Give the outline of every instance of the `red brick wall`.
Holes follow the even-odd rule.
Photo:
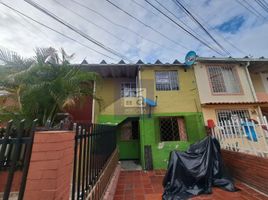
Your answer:
[[[247,184],[267,194],[268,194],[268,159],[266,158],[259,157],[252,155],[236,152],[224,150],[222,150],[222,154],[224,161],[225,165],[227,166],[231,173],[233,177],[238,179]]]
[[[22,171],[16,171],[14,175],[14,178],[13,179],[11,191],[13,192],[14,191],[19,191],[21,183],[22,173]],[[3,192],[5,188],[6,183],[8,176],[8,171],[1,171],[0,174],[0,192]]]
[[[69,199],[69,196],[71,184],[73,155],[74,133],[69,131],[49,131],[45,132],[36,132],[33,147],[32,155],[27,180],[25,193],[24,200],[31,200],[36,199],[40,200],[47,199],[51,200],[58,199],[66,200]]]

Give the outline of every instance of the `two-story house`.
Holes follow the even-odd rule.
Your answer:
[[[263,103],[263,102],[256,98],[256,94],[251,79],[248,68],[250,63],[248,58],[241,59],[227,58],[219,58],[213,57],[207,58],[198,56],[194,69],[203,114],[206,125],[208,121],[212,121],[216,124],[222,121],[226,121],[234,119],[256,119],[262,115],[260,107]]]
[[[261,58],[259,59],[254,59],[249,62],[249,67],[248,67],[252,82],[256,93],[256,97],[259,102],[262,102],[262,104],[260,105],[263,115],[267,117],[265,118],[268,118],[268,59]]]
[[[162,64],[159,60],[154,64],[145,64],[140,61],[135,64],[126,64],[122,61],[117,64],[107,64],[104,62],[96,65],[90,64],[81,65],[85,69],[96,72],[101,76],[101,80],[95,86],[96,97],[100,98],[100,101],[93,100],[94,107],[93,118],[96,123],[101,123],[117,125],[118,129],[117,137],[120,154],[120,159],[135,159],[139,160],[145,169],[154,168],[166,168],[170,151],[175,149],[180,150],[186,150],[189,144],[193,143],[205,136],[204,121],[200,104],[196,82],[193,68],[186,69],[177,60],[172,64]]]

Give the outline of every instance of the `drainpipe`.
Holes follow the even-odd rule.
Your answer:
[[[141,67],[139,64],[138,68],[138,72],[139,86],[139,92],[141,92],[142,88],[141,72]],[[140,105],[140,113],[142,117],[143,115],[143,107],[144,106]]]
[[[96,122],[95,121],[94,116],[95,118],[95,100],[93,97],[92,106],[92,123]],[[93,91],[93,96],[95,96],[96,90],[96,80],[94,80]]]
[[[258,101],[254,87],[251,79],[250,76],[248,69],[249,65],[250,67],[250,62],[248,61],[245,67],[246,67],[246,75],[250,88],[254,101],[254,102],[258,102]],[[258,107],[257,105],[257,109],[258,115],[259,115],[261,120],[262,120],[263,116],[262,112],[259,105]]]
[[[246,73],[247,79],[249,83],[251,92],[253,96],[254,102],[257,102],[257,98],[255,90],[251,80],[250,75],[248,69],[249,65],[250,67],[250,62],[248,61],[245,67],[246,67]]]
[[[145,166],[145,162],[143,154],[144,156],[144,147],[143,147],[145,142],[144,139],[143,135],[144,133],[140,131],[140,137],[141,139],[140,144],[141,152],[140,150],[141,154],[140,157],[143,169]],[[139,92],[141,92],[142,86],[141,68],[140,64],[138,67],[138,74],[139,88]],[[142,127],[142,131],[143,129],[143,124],[144,126],[143,119],[143,106],[141,103],[140,108],[140,119]]]

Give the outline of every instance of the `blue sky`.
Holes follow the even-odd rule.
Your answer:
[[[188,35],[154,9],[143,0],[110,0],[145,23],[149,25],[166,37],[160,35],[134,20],[111,5],[105,0],[76,0],[103,15],[106,19],[97,14],[86,9],[74,3],[73,0],[56,0],[59,2],[64,2],[64,5],[94,23],[92,24],[64,8],[54,0],[33,0],[49,10],[91,37],[122,54],[135,63],[139,58],[145,62],[154,62],[159,58],[163,63],[172,62],[176,59],[183,61],[186,53],[190,50],[196,51],[199,56],[230,56],[228,55],[219,55]],[[256,16],[243,7],[234,0],[195,0],[190,1],[184,0],[179,0],[185,7],[191,11],[194,15],[209,31],[218,42],[234,57],[242,57],[249,55],[256,57],[264,56],[268,58],[268,42],[267,38],[268,28],[268,14],[257,5],[250,1],[252,6],[263,16]],[[121,59],[98,47],[42,13],[23,1],[19,0],[1,0],[5,3],[67,35],[90,47],[110,56],[114,57],[114,61],[90,50],[63,37],[20,16],[0,5],[0,47],[9,49],[17,52],[24,57],[33,56],[35,47],[46,47],[51,46],[57,49],[63,47],[67,52],[76,54],[76,58],[72,61],[79,64],[85,57],[89,63],[98,63],[104,59],[109,63],[119,62]],[[158,0],[162,4],[175,14],[176,18],[170,15],[171,18],[181,24],[181,21],[197,33],[196,34],[214,48],[218,48],[216,44],[206,35],[199,26],[195,23],[175,4],[173,0]],[[160,8],[158,4],[153,0],[149,1]],[[133,31],[131,32],[121,27],[123,26]],[[103,29],[107,30],[115,36],[107,33]],[[114,25],[109,20],[121,26]],[[138,3],[145,8],[142,8],[136,4]],[[137,32],[139,36],[133,32]],[[182,44],[183,48],[178,44]]]
[[[239,16],[235,16],[229,20],[224,22],[216,28],[221,32],[226,33],[230,33],[234,34],[238,32],[241,27],[245,22],[245,20],[244,16],[240,15],[241,16],[237,15]]]

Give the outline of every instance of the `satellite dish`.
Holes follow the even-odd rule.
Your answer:
[[[196,52],[192,51],[190,51],[186,54],[185,59],[185,63],[183,64],[185,64],[187,68],[193,65],[196,59]]]

